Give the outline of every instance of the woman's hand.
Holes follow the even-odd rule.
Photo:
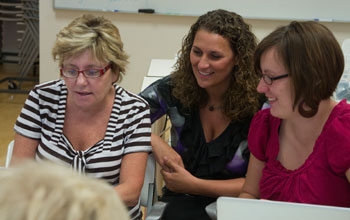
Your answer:
[[[181,156],[159,136],[152,134],[151,138],[151,142],[153,151],[155,158],[162,168],[161,173],[168,189],[174,192],[183,193],[213,197],[215,198],[219,196],[238,196],[241,192],[244,181],[244,178],[240,178],[225,180],[212,180],[200,179],[194,176],[184,168],[184,165]]]
[[[166,157],[162,160],[164,160],[164,166],[167,170],[163,168],[161,171],[167,188],[173,192],[191,194],[196,195],[207,196],[215,198],[221,196],[238,196],[241,191],[244,182],[244,178],[240,178],[224,180],[213,180],[201,179],[194,176],[184,168],[176,163],[176,162]]]
[[[189,188],[193,186],[196,184],[194,184],[197,178],[195,177],[189,172],[182,166],[173,160],[165,156],[163,159],[163,164],[162,168],[161,173],[162,174],[167,187],[169,189],[174,192],[181,193],[188,193],[193,191]]]

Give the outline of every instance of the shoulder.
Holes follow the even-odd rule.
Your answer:
[[[268,109],[261,110],[256,113],[253,118],[250,124],[249,133],[248,139],[259,139],[265,137],[268,133],[268,128],[270,125],[270,121],[273,120],[273,116],[270,113],[270,108],[266,108]]]
[[[171,92],[170,92],[172,88],[170,84],[170,75],[159,79],[150,85],[140,93],[141,96],[147,99],[149,98],[154,99],[156,95],[157,96],[163,96],[169,94],[170,96]]]
[[[348,144],[350,141],[350,105],[345,102],[347,101],[344,100],[336,105],[334,108],[328,120],[329,120],[326,125],[325,131],[325,135],[334,140],[332,141],[341,143],[343,141],[347,141]]]
[[[337,105],[334,109],[330,116],[330,121],[323,135],[325,136],[328,159],[329,162],[334,171],[338,173],[343,173],[350,168],[350,144],[349,146],[350,140],[350,105],[344,100]]]
[[[149,103],[149,104],[151,108],[155,109],[162,108],[163,110],[167,108],[176,106],[177,107],[181,109],[181,105],[178,99],[176,99],[173,95],[173,89],[174,87],[171,79],[171,75],[168,75],[158,80],[149,86],[139,94]]]
[[[35,86],[33,90],[32,91],[39,94],[46,94],[44,93],[52,94],[56,94],[54,95],[61,94],[59,93],[63,90],[66,90],[66,87],[64,82],[62,79],[58,79],[58,80],[49,81]]]
[[[115,85],[116,95],[115,99],[120,105],[132,107],[133,106],[135,107],[148,108],[148,103],[144,98],[125,89],[117,85]]]
[[[64,86],[65,88],[65,85],[64,80],[60,79],[56,79],[58,80],[54,80],[46,82],[40,84],[35,86],[34,89],[40,91],[42,91],[50,89],[54,89],[56,90],[62,88]]]
[[[40,102],[48,102],[52,103],[59,99],[61,95],[65,95],[67,94],[67,90],[65,84],[63,80],[59,79],[60,80],[55,80],[47,82],[37,85],[30,91],[28,99],[30,101],[37,102],[33,100],[37,100]]]
[[[251,122],[251,126],[250,124],[251,129],[254,129],[256,126],[261,127],[269,126],[272,123],[279,121],[279,119],[272,116],[270,112],[270,107],[266,108],[257,112],[254,116]]]
[[[274,134],[273,132],[275,127],[278,126],[280,120],[277,118],[273,117],[270,113],[270,108],[267,108],[256,113],[251,122],[248,137],[248,145],[250,150],[253,154],[254,156],[260,160],[266,160],[265,154],[268,142],[270,138],[270,136]]]
[[[329,124],[327,130],[327,131],[341,135],[346,136],[350,138],[350,105],[345,102],[347,101],[343,100],[335,106],[330,116],[329,117]]]

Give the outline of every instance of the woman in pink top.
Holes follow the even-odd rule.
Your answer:
[[[251,154],[246,181],[240,197],[325,205],[350,207],[350,105],[344,100],[339,103],[335,102],[331,97],[340,79],[344,69],[344,58],[340,47],[332,33],[324,26],[315,22],[291,22],[290,25],[278,28],[261,41],[255,53],[255,71],[262,76],[256,91],[265,94],[271,107],[257,113],[251,123],[248,139],[248,143]]]

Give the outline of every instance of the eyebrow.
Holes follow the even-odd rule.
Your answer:
[[[84,66],[84,69],[93,69],[95,68],[99,69],[104,67],[99,67],[102,65],[89,64],[91,65]],[[78,66],[77,66],[73,64],[65,64],[67,65],[62,65],[62,67],[69,68],[79,69]]]
[[[270,75],[268,74],[272,75],[270,74],[274,75],[272,74],[278,74],[280,73],[269,69],[266,70],[264,70],[263,69],[262,74],[265,74]]]
[[[221,51],[214,50],[210,50],[209,53],[209,54],[213,54],[223,56],[225,55],[225,53]],[[192,48],[202,51],[203,51],[201,48],[195,45],[193,45]]]

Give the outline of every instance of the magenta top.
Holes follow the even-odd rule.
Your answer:
[[[346,207],[350,207],[350,184],[345,175],[346,170],[350,168],[350,105],[344,100],[335,106],[328,119],[320,135],[316,141],[313,151],[302,165],[297,170],[287,170],[277,159],[279,148],[279,138],[278,136],[281,119],[275,117],[270,114],[270,109],[265,109],[258,112],[254,117],[251,123],[248,138],[248,143],[251,153],[258,159],[266,163],[260,182],[260,199],[326,205]]]

